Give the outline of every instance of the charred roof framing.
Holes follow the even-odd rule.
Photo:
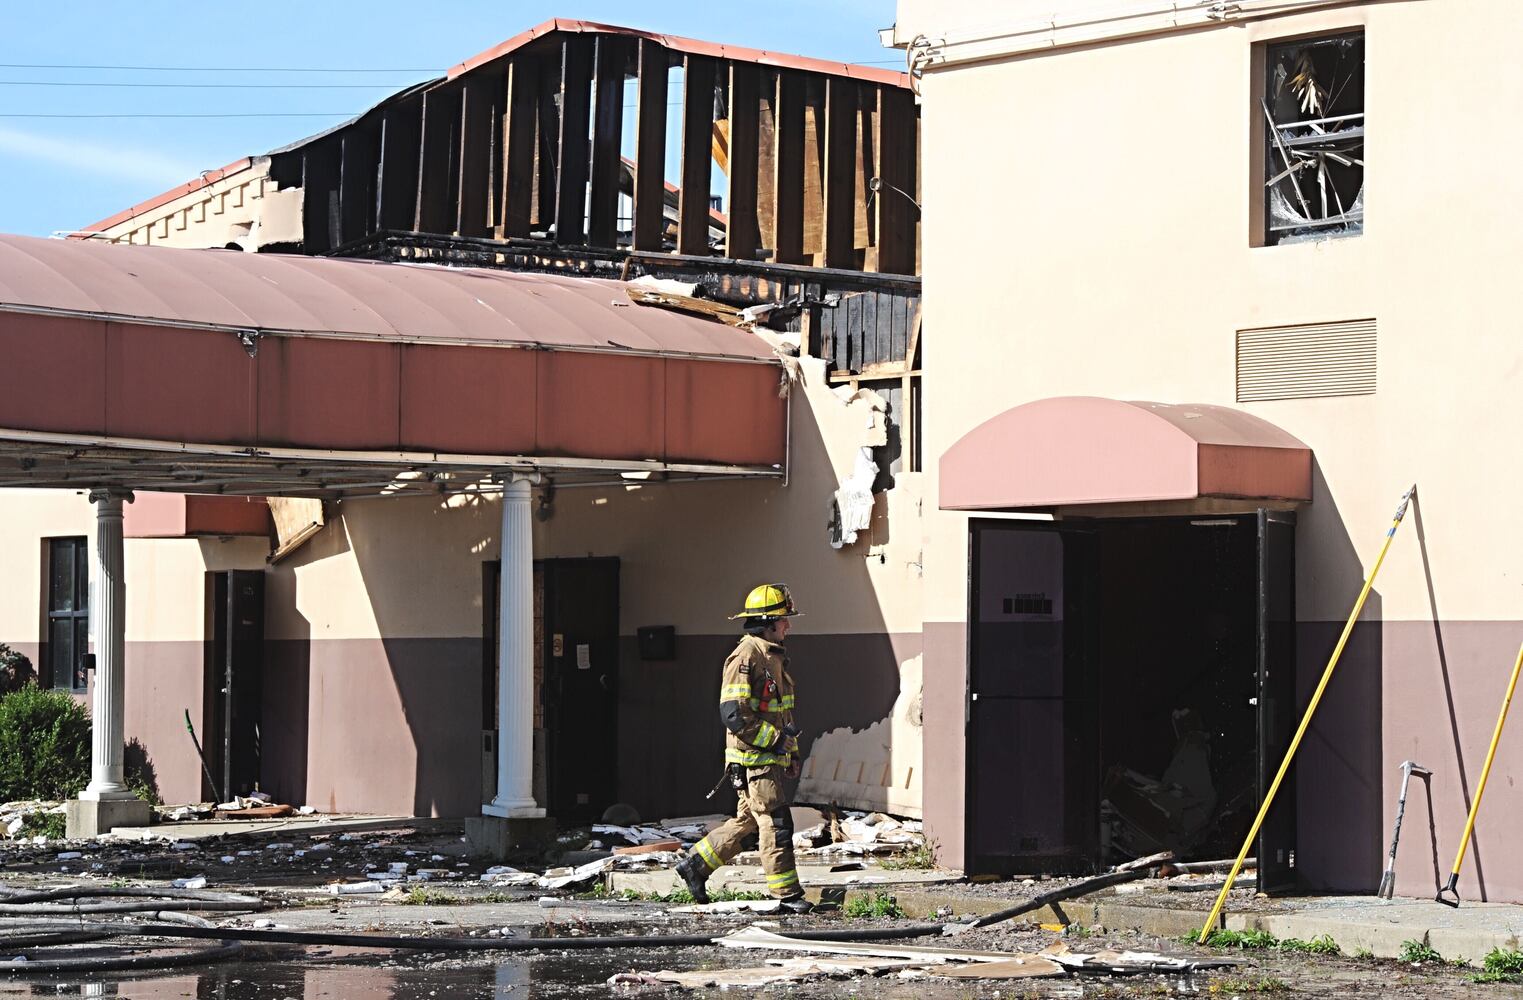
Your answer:
[[[447,77],[402,92],[351,122],[271,154],[271,174],[279,185],[303,188],[303,252],[322,254],[388,231],[508,240],[537,238],[565,248],[626,249],[898,274],[919,273],[918,110],[903,74],[734,48],[578,21],[554,20],[456,67]],[[723,215],[710,209],[710,175],[716,161],[726,178]],[[667,165],[669,129],[680,137],[678,163]],[[632,149],[622,147],[626,113],[634,117]]]

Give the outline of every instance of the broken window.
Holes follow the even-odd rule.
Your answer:
[[[1364,79],[1365,41],[1363,33],[1309,39],[1267,47],[1267,85],[1261,111],[1265,118],[1265,243],[1271,245],[1336,235],[1354,235],[1362,231],[1364,207]]]

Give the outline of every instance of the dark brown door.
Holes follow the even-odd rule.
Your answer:
[[[1092,532],[1044,522],[974,521],[971,537],[971,598],[969,614],[968,854],[972,873],[1022,874],[1056,870],[1081,871],[1093,865],[1098,849],[1098,702],[1088,646],[1095,605],[1095,539]]]
[[[1295,576],[1295,513],[1259,510],[1258,519],[1258,800],[1261,804],[1287,750],[1296,725]],[[1296,823],[1294,766],[1280,786],[1272,806],[1261,827],[1257,847],[1259,892],[1294,890],[1298,876],[1295,869]]]
[[[549,559],[539,564],[543,573],[543,652],[544,674],[542,697],[547,744],[547,792],[549,813],[558,819],[595,820],[616,800],[618,772],[619,592],[619,562],[618,558]]]

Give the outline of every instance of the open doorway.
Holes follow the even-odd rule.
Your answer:
[[[1166,849],[1186,858],[1234,856],[1287,741],[1294,689],[1294,515],[1262,512],[1222,517],[973,522],[970,619],[969,854],[972,871],[1001,873],[1082,872]],[[1294,793],[1286,789],[1261,838],[1260,886],[1277,889],[1293,882]]]
[[[220,785],[215,790],[203,781],[203,795],[209,799],[216,793],[223,801],[258,790],[261,775],[264,609],[264,572],[236,570],[206,573],[206,620],[201,741],[207,769]]]
[[[617,798],[619,667],[619,561],[615,556],[539,560],[534,565],[535,763],[534,795],[552,817],[564,821],[595,821]],[[484,563],[484,664],[482,692],[483,720],[483,802],[490,801],[495,791],[496,700],[498,663],[497,610],[500,597],[500,562]]]

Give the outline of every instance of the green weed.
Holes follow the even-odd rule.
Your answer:
[[[1424,941],[1409,940],[1402,942],[1398,958],[1403,962],[1416,964],[1442,961],[1442,955]]]
[[[1469,978],[1472,983],[1516,983],[1523,982],[1523,951],[1495,948],[1483,960],[1483,972],[1472,974]]]
[[[1278,945],[1279,951],[1323,955],[1336,955],[1341,954],[1341,947],[1328,935],[1324,934],[1309,941],[1294,938],[1281,940]]]
[[[1279,942],[1270,932],[1259,930],[1240,931],[1228,930],[1219,930],[1212,933],[1206,943],[1211,948],[1264,949],[1274,948]]]
[[[879,865],[886,870],[928,870],[936,868],[936,845],[928,839],[908,851],[883,859]]]
[[[1291,988],[1285,981],[1272,977],[1228,977],[1211,984],[1207,992],[1213,995],[1222,994],[1232,995],[1249,994],[1275,994],[1292,992]]]
[[[876,892],[870,897],[863,895],[854,896],[847,901],[843,911],[847,917],[858,918],[902,918],[906,915],[893,896],[883,892]]]
[[[1486,971],[1506,974],[1523,975],[1523,951],[1512,949],[1493,948],[1483,959],[1483,966]]]

